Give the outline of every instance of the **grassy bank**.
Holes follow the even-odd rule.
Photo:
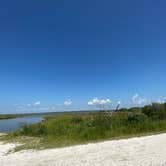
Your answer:
[[[10,119],[14,118],[23,117],[20,115],[0,115],[0,120],[6,119]]]
[[[42,115],[40,116],[51,115],[59,114],[61,113],[51,112],[49,113],[31,113],[17,114],[0,114],[0,120],[8,119],[17,118],[29,116],[38,116]]]
[[[19,118],[29,116],[35,116],[39,114],[5,114],[7,115],[4,114],[2,115],[0,115],[0,120],[11,119],[15,118]]]
[[[91,142],[111,139],[118,138],[123,138],[135,136],[145,135],[155,133],[166,132],[166,108],[164,104],[161,108],[161,104],[156,106],[150,106],[142,108],[135,108],[128,110],[122,110],[112,115],[108,113],[101,112],[97,113],[84,113],[69,114],[58,116],[52,116],[46,117],[46,120],[38,124],[33,125],[29,126],[23,126],[22,130],[11,133],[8,135],[1,138],[1,139],[6,140],[24,143],[21,147],[18,147],[18,149],[25,148],[50,148],[67,146],[86,143]]]

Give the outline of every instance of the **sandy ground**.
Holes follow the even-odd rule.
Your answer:
[[[144,137],[112,141],[107,141],[99,143],[89,144],[57,149],[53,149],[37,151],[33,150],[24,151],[8,154],[6,153],[15,147],[15,144],[6,144],[0,143],[0,166],[166,166],[166,134],[160,134],[158,135],[148,136]]]

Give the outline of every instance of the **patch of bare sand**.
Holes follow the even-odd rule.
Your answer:
[[[35,166],[71,166],[166,166],[166,133],[157,135],[135,138],[121,140],[107,141],[98,143],[69,147],[57,149],[51,149],[38,151],[32,150],[28,150],[9,154],[5,155],[7,151],[12,149],[16,145],[10,144],[4,144],[0,143],[0,166],[30,166],[28,165]]]

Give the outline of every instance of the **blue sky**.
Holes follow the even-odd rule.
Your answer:
[[[165,22],[166,12],[165,10],[166,4],[165,0],[115,0],[105,0],[101,1],[97,0],[86,0],[82,1],[74,0],[69,1],[65,0],[59,0],[55,1],[51,0],[44,1],[34,0],[25,1],[17,0],[6,0],[0,2],[0,113],[37,111],[54,110],[66,110],[89,109],[96,106],[88,106],[88,102],[98,98],[98,100],[110,99],[115,105],[117,101],[121,101],[123,106],[139,105],[144,104],[148,101],[166,100],[166,79],[165,75],[166,69],[165,65],[166,59],[166,20]],[[64,105],[65,101],[71,104]]]

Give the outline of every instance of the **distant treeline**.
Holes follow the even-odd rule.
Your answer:
[[[0,120],[6,119],[10,119],[20,117],[22,117],[22,115],[6,115],[2,114],[4,115],[0,115]]]
[[[145,107],[135,107],[127,109],[126,108],[122,108],[117,111],[122,112],[137,113],[141,113],[146,116],[148,116],[146,117],[152,120],[162,120],[166,119],[166,103],[152,103],[152,104],[144,106]]]

